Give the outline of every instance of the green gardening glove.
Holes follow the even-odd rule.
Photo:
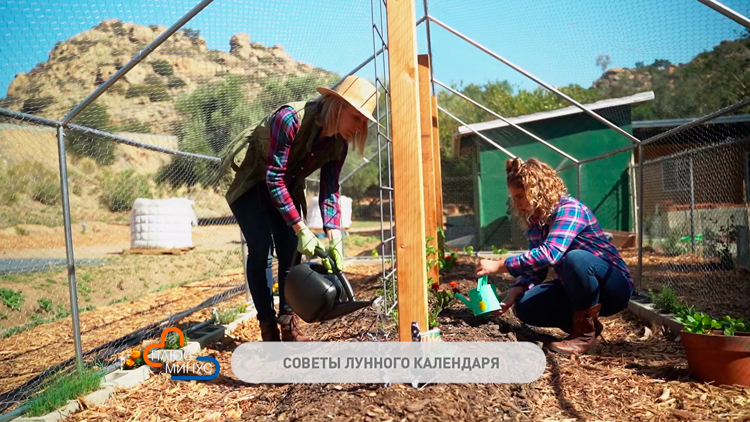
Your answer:
[[[320,250],[325,250],[324,246],[321,243],[318,239],[306,226],[296,232],[298,239],[297,251],[304,254],[309,258],[315,257],[315,247],[322,249]]]
[[[343,244],[343,240],[341,237],[337,237],[330,240],[329,245],[327,252],[330,261],[331,259],[339,271],[344,271]],[[323,263],[327,269],[329,273],[332,273],[332,267],[329,261],[325,259]]]

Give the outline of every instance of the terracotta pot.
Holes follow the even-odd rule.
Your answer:
[[[725,336],[722,331],[713,330],[711,334],[700,334],[681,332],[681,342],[686,351],[690,372],[703,382],[712,382],[716,385],[735,385],[750,386],[750,333],[737,333],[733,336]]]

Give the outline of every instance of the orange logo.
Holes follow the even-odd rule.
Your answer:
[[[160,339],[160,343],[151,344],[145,347],[143,354],[143,358],[145,363],[149,366],[158,368],[162,367],[162,362],[154,362],[149,359],[149,353],[151,349],[156,348],[165,348],[165,340],[167,332],[177,332],[179,336],[180,344],[181,348],[185,346],[185,341],[183,332],[179,329],[175,327],[169,327],[162,332]]]

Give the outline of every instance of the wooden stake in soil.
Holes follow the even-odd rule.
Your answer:
[[[427,307],[425,221],[420,125],[419,94],[417,72],[415,0],[389,0],[387,12],[391,104],[394,180],[395,223],[396,231],[396,256],[398,291],[399,339],[405,342],[411,341],[411,324],[414,320],[422,327],[427,327]]]
[[[430,57],[424,54],[418,56],[419,69],[418,73],[419,81],[419,95],[421,127],[420,128],[421,136],[425,214],[425,225],[426,237],[434,239],[428,243],[437,249],[438,244],[437,231],[438,226],[436,208],[437,207],[433,142],[432,137],[432,103],[430,93]],[[439,282],[439,265],[434,265],[427,274],[435,282]],[[430,259],[439,259],[441,255],[436,256],[430,256]]]

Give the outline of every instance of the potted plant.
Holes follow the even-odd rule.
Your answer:
[[[736,319],[726,316],[718,320],[700,312],[695,312],[678,317],[678,321],[684,325],[681,334],[681,343],[685,349],[690,372],[703,382],[712,382],[717,385],[735,385],[750,386],[750,332],[746,332],[746,325],[742,318]]]

